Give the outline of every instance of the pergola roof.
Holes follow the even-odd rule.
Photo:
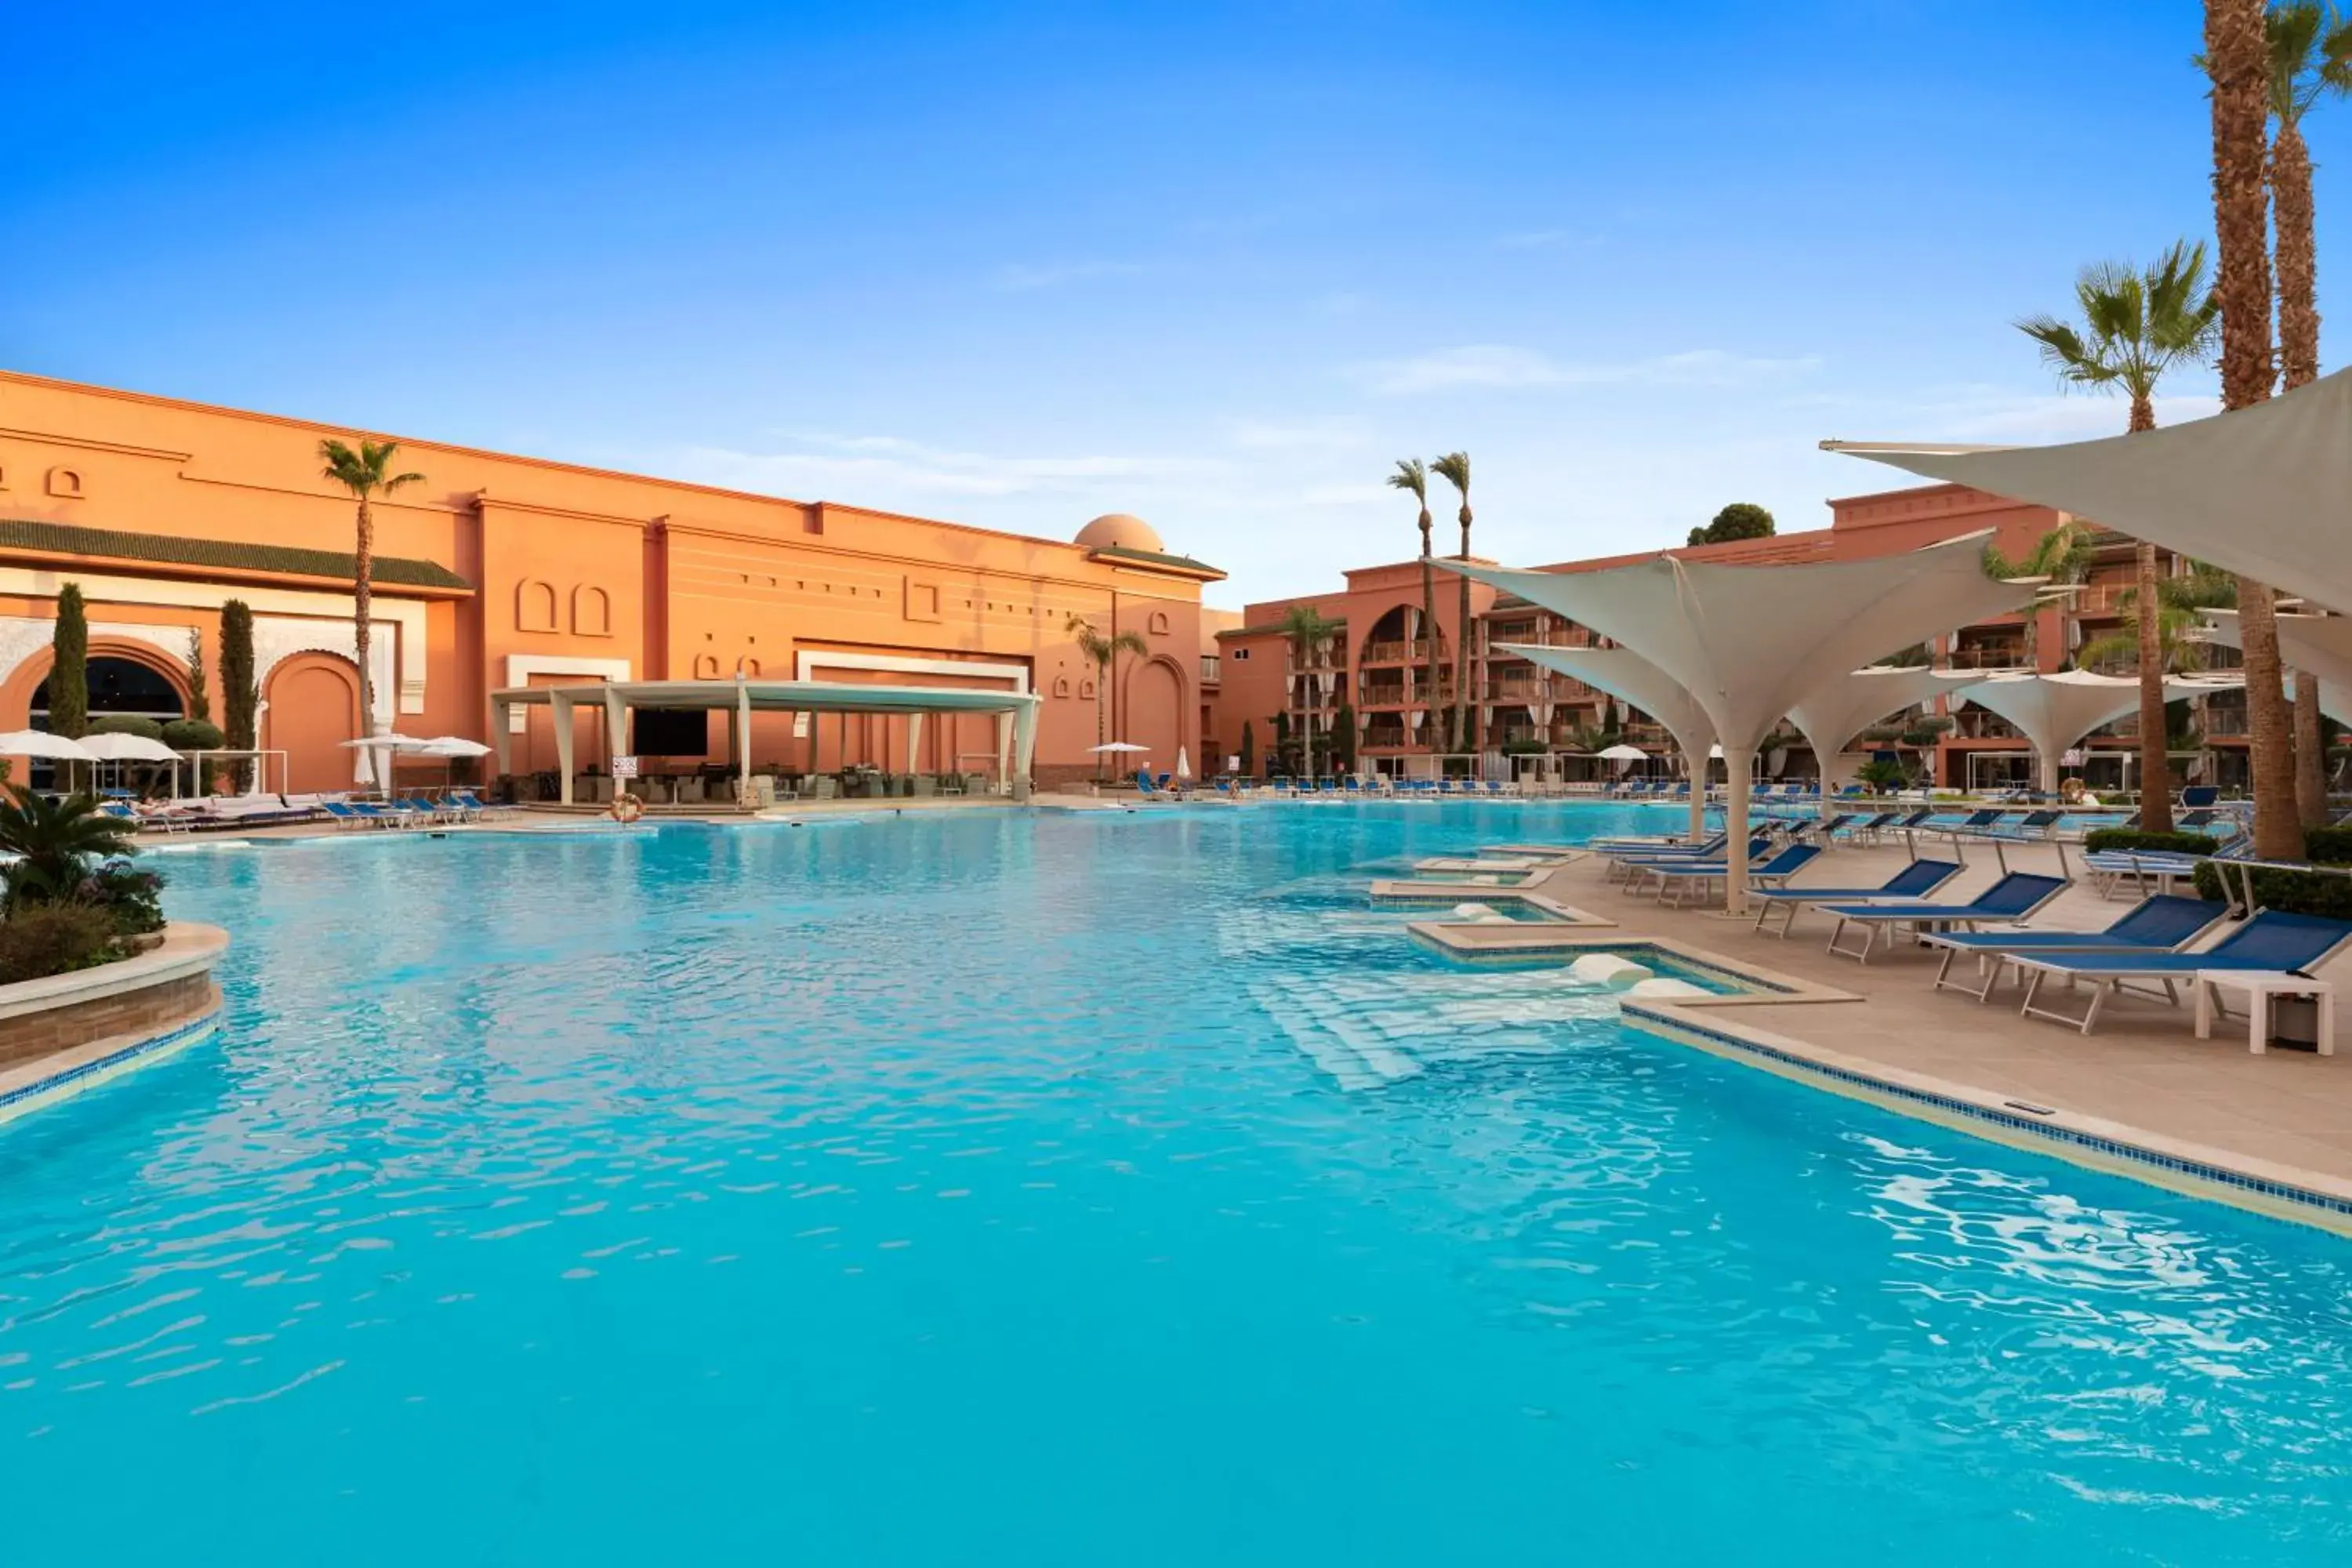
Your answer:
[[[1451,560],[1435,563],[1508,591],[1610,637],[1649,661],[1698,701],[1727,751],[1748,752],[1794,706],[1831,679],[1926,639],[2018,608],[2032,597],[2032,584],[1994,580],[1982,568],[1984,531],[1900,554],[1786,564],[1730,565],[1660,556],[1627,566],[1577,573],[1508,570]]]
[[[751,710],[817,712],[1012,712],[1039,705],[1041,700],[1035,693],[990,689],[897,686],[835,682],[692,679],[685,680],[587,682],[571,685],[503,688],[490,693],[494,705],[551,705],[558,700],[595,706],[614,699],[633,708],[730,710],[748,705]]]
[[[2352,371],[2339,371],[2254,406],[2142,433],[2040,447],[1974,448],[1923,444],[1823,442],[1824,447],[2011,499],[2054,508],[2209,562],[2340,612],[2352,607]]]
[[[2319,677],[2322,711],[2342,722],[2352,722],[2352,617],[2282,615],[2276,617],[2281,655],[2286,666]],[[2240,647],[2240,628],[2236,610],[2203,610],[2212,639],[2228,647]]]

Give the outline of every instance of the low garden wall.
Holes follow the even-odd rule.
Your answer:
[[[136,1055],[149,1047],[173,1040],[219,1010],[221,996],[211,972],[228,946],[228,935],[217,926],[174,921],[163,930],[161,942],[131,956],[84,969],[0,985],[0,1103],[47,1089],[49,1079]]]

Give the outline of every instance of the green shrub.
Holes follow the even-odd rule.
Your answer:
[[[2218,842],[2208,835],[2193,832],[2156,833],[2120,827],[2094,829],[2086,835],[2083,844],[2085,851],[2129,851],[2159,852],[2204,856],[2212,854]]]
[[[159,900],[163,879],[154,873],[140,871],[127,862],[119,859],[107,862],[84,879],[77,891],[75,901],[107,912],[120,935],[135,936],[161,931],[166,922]]]
[[[161,738],[166,744],[178,751],[215,750],[225,746],[223,731],[210,721],[199,719],[173,720],[162,726]]]
[[[2263,909],[2352,921],[2352,876],[2322,872],[2257,868],[2251,872],[2254,900]],[[2209,860],[2196,868],[2196,883],[2200,896],[2211,900],[2226,899],[2243,885],[2244,872],[2232,872],[2226,892],[2218,865]]]
[[[2340,865],[2352,864],[2352,827],[2331,826],[2308,830],[2305,835],[2305,858],[2315,863]]]
[[[115,923],[105,910],[79,904],[58,904],[27,909],[0,922],[0,984],[8,984],[89,968],[121,955]]]
[[[158,721],[140,715],[125,714],[109,714],[91,720],[88,727],[88,734],[111,733],[133,735],[160,742],[163,736],[163,726]]]

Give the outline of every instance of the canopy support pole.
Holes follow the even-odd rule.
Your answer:
[[[561,693],[551,695],[551,707],[560,777],[559,803],[567,805],[574,804],[574,766],[573,701]]]
[[[739,682],[736,705],[730,711],[730,727],[737,767],[739,804],[748,806],[753,802],[750,750],[751,729],[750,693],[748,686]]]
[[[920,747],[925,717],[919,710],[908,715],[907,773],[911,774],[920,771]]]
[[[1749,784],[1755,752],[1751,747],[1736,748],[1724,746],[1727,774],[1727,826],[1729,835],[1727,849],[1726,907],[1727,914],[1737,917],[1747,911]]]
[[[1031,798],[1031,776],[1033,770],[1039,704],[1034,700],[1022,704],[1013,716],[1013,742],[1018,770],[1012,781],[1013,799],[1024,804]]]
[[[614,758],[625,754],[628,732],[624,696],[617,687],[608,686],[604,696],[605,740],[608,756]],[[616,779],[614,785],[615,796],[624,792],[624,782]]]

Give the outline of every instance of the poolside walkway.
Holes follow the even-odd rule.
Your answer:
[[[2111,1003],[2094,1036],[2018,1015],[2016,987],[2006,984],[1989,1005],[1929,989],[1940,953],[1903,945],[1864,964],[1824,952],[1832,920],[1809,911],[1786,941],[1717,912],[1668,910],[1603,884],[1601,861],[1586,858],[1545,878],[1546,893],[1618,924],[1622,937],[1661,937],[1860,997],[1853,1003],[1788,1002],[1706,1009],[1703,1021],[1709,1029],[1759,1030],[1811,1047],[1825,1064],[1844,1058],[1895,1082],[1937,1080],[1992,1107],[2010,1102],[2053,1110],[2060,1124],[2113,1123],[2157,1152],[2225,1161],[2233,1169],[2352,1196],[2352,1042],[2331,1057],[2278,1048],[2251,1055],[2242,1017],[2219,1023],[2211,1039],[2195,1038],[2190,1009],[2133,997]],[[1902,848],[1839,848],[1798,880],[1829,887],[1875,884],[1907,858]],[[2036,918],[2034,925],[2063,929],[2103,928],[2130,906],[2076,885]],[[2000,874],[1990,847],[1968,846],[1966,871],[1938,894],[1962,902]],[[2006,846],[2011,869],[2055,871],[2059,856],[2052,847]],[[2321,975],[2352,991],[2352,960],[2338,958]],[[1947,856],[1943,845],[1921,845],[1922,855]],[[1701,1022],[1697,1007],[1678,1012]]]

